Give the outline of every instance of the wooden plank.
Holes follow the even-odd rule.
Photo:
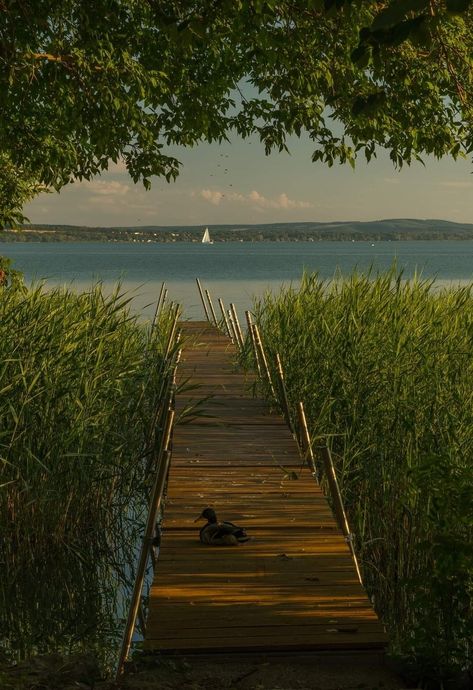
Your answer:
[[[208,551],[200,551],[192,560],[192,572],[205,568],[210,571],[221,572],[247,572],[249,577],[254,573],[262,569],[268,570],[272,572],[276,571],[283,574],[293,572],[305,572],[310,577],[326,570],[350,569],[353,561],[345,554],[327,554],[323,555],[305,554],[289,557],[285,554],[270,554],[256,553],[246,554],[244,559],[225,558],[225,553],[223,549],[218,551],[218,555],[213,555]],[[189,563],[189,559],[179,551],[161,551],[160,558],[161,563],[167,560],[171,562],[184,561]],[[218,558],[218,566],[214,563]]]
[[[240,523],[248,530],[264,528],[272,528],[280,530],[281,523],[286,521],[287,531],[294,528],[316,532],[327,531],[341,533],[338,527],[333,521],[333,517],[327,507],[314,505],[314,510],[308,512],[304,510],[295,511],[277,511],[273,514],[266,515],[262,510],[256,514],[249,511],[244,505],[238,506],[230,500],[225,502],[226,510],[220,510],[222,519]],[[164,522],[167,527],[194,529],[197,536],[197,530],[194,524],[201,512],[202,500],[195,501],[189,500],[182,508],[181,512],[168,509]],[[197,527],[202,527],[202,522]]]
[[[158,627],[149,631],[150,635],[157,638],[174,637],[182,633],[189,637],[198,637],[202,639],[217,639],[221,637],[228,637],[230,632],[233,638],[250,637],[287,637],[300,634],[307,635],[323,635],[327,633],[337,635],[341,633],[360,634],[377,632],[383,636],[384,630],[380,624],[376,625],[370,620],[353,621],[346,619],[341,622],[337,619],[327,618],[315,624],[293,625],[288,624],[252,625],[232,625],[223,620],[220,624],[204,627],[200,626],[196,627],[187,621],[183,620],[174,621],[172,625],[168,625],[167,635]]]
[[[229,625],[208,626],[204,628],[201,626],[197,627],[189,626],[186,621],[177,621],[175,625],[167,628],[167,633],[158,627],[149,631],[151,636],[158,639],[175,638],[182,634],[190,639],[215,640],[227,637],[237,638],[258,637],[288,640],[293,636],[322,636],[333,635],[337,637],[346,634],[361,636],[376,633],[384,637],[384,632],[380,624],[376,625],[371,621],[354,622],[350,621],[343,623],[336,622],[331,624],[328,619],[317,624],[295,625],[255,625],[251,626]]]
[[[240,468],[214,467],[207,472],[207,476],[217,479],[219,481],[225,481],[225,479],[234,477],[240,481],[262,480],[268,482],[278,482],[287,483],[295,487],[304,485],[312,490],[319,491],[319,487],[306,465],[302,463],[300,458],[298,458],[300,468],[295,477],[291,474],[289,477],[282,467],[275,464],[272,468],[260,469],[254,471],[248,470],[242,475]],[[186,472],[173,467],[173,475],[186,478]],[[193,482],[202,480],[199,475],[194,476],[193,472],[187,474],[188,480]]]
[[[292,587],[314,586],[321,587],[344,586],[358,583],[357,578],[350,569],[336,572],[332,570],[321,573],[317,572],[312,575],[304,569],[279,571],[256,571],[250,574],[246,570],[234,571],[227,568],[225,573],[220,566],[217,571],[207,563],[202,567],[197,567],[192,574],[175,573],[175,566],[178,561],[174,561],[166,567],[160,568],[156,575],[155,585],[160,587],[164,584],[182,584],[188,586],[198,583],[199,587],[204,582],[235,583],[239,586],[249,581],[256,585],[263,580],[279,587],[279,589],[290,581]]]
[[[158,567],[150,594],[150,608],[145,647],[152,650],[192,652],[329,649],[383,649],[387,637],[356,575],[350,551],[335,521],[327,500],[299,455],[297,445],[281,417],[270,410],[265,402],[251,397],[255,376],[237,370],[234,364],[236,349],[207,322],[181,322],[184,349],[178,374],[179,388],[175,407],[178,415],[195,405],[193,412],[180,419],[175,429]],[[208,504],[214,507],[222,519],[229,519],[245,526],[252,539],[239,547],[210,547],[200,544],[195,519]]]
[[[334,618],[341,615],[355,624],[361,620],[372,625],[374,630],[384,630],[375,616],[368,616],[369,606],[363,606],[362,600],[350,597],[345,593],[344,597],[350,602],[349,606],[340,599],[332,601],[328,598],[314,604],[310,615],[307,614],[308,603],[306,602],[275,610],[273,606],[266,601],[259,602],[255,600],[239,599],[231,605],[223,600],[219,600],[215,602],[207,601],[182,600],[176,601],[163,598],[160,608],[154,617],[149,621],[148,626],[150,630],[160,628],[164,631],[176,621],[182,621],[197,628],[202,628],[215,625],[225,625],[229,627],[251,625],[266,627],[275,625],[279,626],[287,624],[296,625],[302,627],[307,624]]]
[[[328,634],[317,636],[312,635],[302,636],[285,636],[281,639],[246,637],[236,640],[232,637],[228,638],[218,638],[214,640],[200,639],[187,640],[181,636],[174,639],[167,637],[155,640],[148,638],[144,645],[145,649],[157,649],[179,652],[183,650],[187,653],[194,651],[209,652],[230,651],[234,652],[245,651],[286,651],[345,650],[379,649],[387,643],[386,635],[382,636],[379,632],[366,633],[358,637],[346,634],[337,636]]]

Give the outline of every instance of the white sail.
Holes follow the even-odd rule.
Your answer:
[[[213,243],[210,237],[210,233],[209,232],[208,227],[206,227],[202,239],[202,243],[207,243],[211,244]]]

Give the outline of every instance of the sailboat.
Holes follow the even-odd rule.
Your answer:
[[[202,243],[207,244],[213,244],[213,242],[210,237],[210,234],[207,226],[204,231],[202,239]]]

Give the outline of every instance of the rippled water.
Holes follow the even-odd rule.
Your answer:
[[[121,279],[124,289],[133,293],[135,308],[149,318],[162,281],[166,281],[171,299],[183,303],[187,318],[201,318],[203,314],[194,278],[199,277],[215,299],[220,296],[226,303],[233,301],[240,310],[250,307],[253,295],[261,295],[266,289],[277,290],[282,283],[298,282],[303,271],[316,271],[322,278],[331,279],[338,271],[344,276],[353,270],[388,269],[395,262],[410,277],[416,270],[426,277],[436,277],[440,283],[461,283],[473,281],[473,241],[399,241],[395,242],[302,242],[218,243],[211,245],[184,242],[164,244],[154,243],[0,243],[0,252],[13,259],[15,267],[25,272],[28,280],[42,278],[49,284],[73,284],[76,290],[85,290],[93,281],[100,280],[108,287]]]

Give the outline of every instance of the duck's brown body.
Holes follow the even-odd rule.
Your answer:
[[[230,522],[219,522],[213,509],[207,507],[197,519],[207,519],[207,524],[202,527],[199,534],[200,540],[203,544],[214,546],[236,546],[249,540],[246,530],[237,526]]]

